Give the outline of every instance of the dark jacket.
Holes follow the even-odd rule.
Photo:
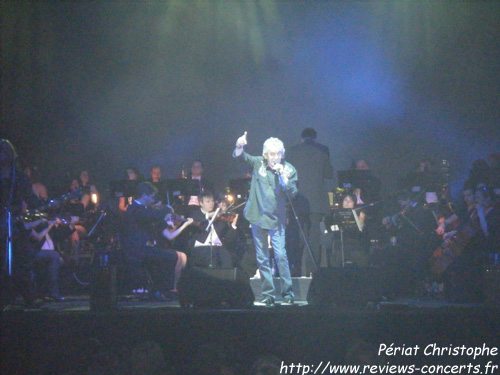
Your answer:
[[[311,140],[305,140],[305,141],[290,148],[286,153],[286,159],[293,164],[297,171],[298,177],[298,187],[299,193],[296,199],[297,204],[296,209],[302,213],[306,213],[308,207],[310,213],[320,213],[325,214],[329,212],[329,208],[328,191],[331,186],[327,186],[326,180],[333,179],[333,169],[328,154],[328,147],[318,144]]]

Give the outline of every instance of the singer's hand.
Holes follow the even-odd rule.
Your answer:
[[[445,231],[445,226],[443,225],[439,225],[435,231],[438,235],[444,235]]]
[[[281,175],[283,174],[284,166],[282,164],[278,163],[276,164],[271,168],[279,174]]]
[[[247,131],[245,131],[243,136],[239,137],[236,143],[236,147],[239,148],[241,148],[247,145]]]

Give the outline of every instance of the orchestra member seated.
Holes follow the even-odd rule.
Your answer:
[[[213,184],[203,176],[204,169],[202,161],[198,160],[193,160],[190,171],[190,179],[194,180],[198,180],[199,190],[198,195],[188,196],[186,201],[187,209],[188,216],[191,216],[191,211],[197,211],[200,204],[197,196],[205,191],[209,191],[213,192]]]
[[[125,212],[134,199],[137,195],[137,186],[143,179],[137,168],[131,167],[127,167],[125,171],[126,173],[125,185],[121,188],[123,189],[122,194],[119,198],[119,205],[118,207],[120,211]]]
[[[353,170],[358,171],[355,175],[354,181],[352,181],[355,196],[357,200],[355,204],[367,204],[372,203],[380,199],[380,193],[381,183],[380,179],[372,174],[372,171],[365,159],[360,159],[353,162],[352,167]]]
[[[464,185],[462,192],[462,197],[463,203],[459,205],[455,212],[448,216],[440,219],[436,232],[439,235],[443,235],[454,230],[461,223],[467,222],[470,219],[471,215],[476,215],[475,191],[473,186],[466,182]]]
[[[49,221],[43,218],[32,222],[27,222],[23,221],[24,229],[29,233],[29,237],[35,241],[35,248],[33,256],[33,264],[35,265],[43,263],[46,263],[49,277],[49,295],[47,298],[58,302],[66,300],[60,296],[59,287],[59,270],[63,262],[61,255],[55,249],[54,243],[59,235],[57,233],[57,227],[63,223],[59,218]],[[39,230],[44,225],[46,226]]]
[[[98,203],[97,201],[93,201],[93,195],[97,196],[98,192],[96,187],[91,181],[89,173],[87,170],[82,170],[79,175],[80,185],[82,192],[81,202],[84,206],[86,212],[94,210]]]
[[[443,245],[444,251],[451,251],[453,255],[453,261],[448,265],[443,274],[443,279],[445,286],[445,297],[452,302],[482,302],[484,298],[484,282],[483,267],[488,264],[495,264],[500,250],[500,208],[493,200],[493,193],[489,188],[481,187],[475,190],[474,199],[476,203],[468,212],[467,216],[463,217],[461,223],[456,230],[446,233]]]
[[[340,230],[334,232],[333,248],[334,254],[330,264],[335,267],[342,267],[346,265],[352,265],[360,267],[367,267],[369,264],[369,242],[362,232],[365,222],[365,213],[360,210],[355,212],[358,217],[359,226],[352,212],[356,207],[356,196],[353,194],[346,194],[342,201],[342,211],[350,215],[343,217],[347,220],[339,224]]]
[[[32,186],[33,197],[32,201],[28,205],[32,208],[37,208],[42,205],[48,200],[48,192],[46,186],[40,182],[40,174],[37,167],[33,166],[25,166],[24,171],[29,178]]]
[[[423,159],[418,161],[417,165],[415,170],[409,171],[399,182],[399,188],[408,190],[415,194],[418,194],[425,191],[436,192],[437,190],[436,184],[440,179],[438,175],[435,170],[434,163],[429,159]]]
[[[435,231],[437,222],[433,212],[429,207],[418,202],[412,201],[410,192],[405,189],[397,193],[397,207],[392,209],[397,213],[383,217],[382,223],[386,228],[391,239],[391,246],[387,248],[388,253],[387,264],[394,278],[395,294],[408,295],[420,294],[423,290],[425,280],[428,275],[428,261],[441,242]]]
[[[79,178],[73,178],[70,183],[68,194],[70,198],[64,205],[64,216],[71,216],[71,231],[69,234],[69,238],[71,246],[71,255],[74,259],[81,249],[81,239],[87,237],[88,233],[86,228],[82,224],[86,215],[84,206],[90,202],[90,195],[83,194],[84,190],[81,185]]]
[[[176,289],[175,281],[179,279],[182,267],[186,262],[185,254],[163,248],[157,245],[155,239],[157,233],[154,233],[154,229],[158,227],[155,224],[164,220],[168,219],[167,215],[172,213],[170,207],[154,208],[152,206],[155,201],[156,188],[147,182],[140,182],[137,187],[137,196],[128,207],[125,214],[125,230],[123,234],[123,240],[122,244],[129,264],[137,269],[144,265],[157,272],[152,272],[152,276],[155,286],[155,295],[158,299],[163,300]]]
[[[197,224],[197,230],[189,241],[190,257],[190,265],[200,267],[232,268],[232,258],[225,244],[233,241],[236,234],[237,217],[232,218],[229,224],[225,221],[215,217],[216,211],[214,211],[215,205],[213,193],[205,191],[199,197],[199,201],[200,205],[197,210],[192,210],[192,218]],[[209,225],[212,220],[213,222]]]
[[[246,237],[244,230],[244,219],[240,218],[238,213],[231,211],[232,204],[224,198],[221,198],[216,201],[219,209],[220,217],[223,221],[226,221],[226,224],[231,226],[234,221],[234,228],[236,229],[236,233],[227,238],[224,244],[229,251],[232,258],[232,263],[234,267],[241,267],[242,265],[243,258],[247,250]]]
[[[181,220],[173,217],[173,215],[167,215],[165,219],[167,226],[162,232],[163,237],[167,239],[171,243],[189,226],[194,222],[192,218],[185,219],[181,218]],[[174,288],[171,292],[177,292],[177,284],[182,270],[186,267],[187,261],[187,256],[183,251],[179,251],[175,250],[178,256],[178,259],[175,270]]]

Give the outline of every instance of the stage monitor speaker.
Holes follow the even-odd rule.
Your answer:
[[[182,273],[178,283],[179,304],[183,307],[210,308],[246,308],[252,306],[254,299],[248,276],[244,271],[238,268],[223,269],[211,268],[191,267],[193,268],[186,268]]]
[[[339,307],[348,307],[365,308],[371,306],[375,306],[382,300],[388,289],[387,279],[383,269],[373,268],[361,268],[348,267],[344,268],[319,268],[313,275],[307,297],[308,305]]]

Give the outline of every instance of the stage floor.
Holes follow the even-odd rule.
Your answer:
[[[500,306],[492,306],[485,303],[456,303],[448,302],[441,298],[426,297],[418,298],[402,298],[391,301],[382,301],[377,304],[369,304],[360,307],[344,306],[311,306],[303,299],[295,301],[295,306],[280,306],[280,298],[276,302],[275,307],[269,308],[255,305],[245,309],[233,309],[221,307],[209,309],[197,308],[181,308],[177,299],[169,301],[156,301],[139,294],[119,297],[115,309],[96,309],[97,312],[129,312],[145,310],[161,310],[166,313],[175,311],[179,309],[184,312],[194,310],[205,311],[209,310],[220,311],[260,311],[265,310],[270,311],[286,309],[304,313],[308,311],[330,311],[372,312],[379,312],[401,310],[417,310],[421,312],[431,313],[441,309],[456,309],[470,312],[500,309]],[[89,295],[75,295],[66,297],[64,302],[44,302],[36,307],[27,307],[21,298],[17,298],[15,303],[7,306],[3,312],[5,317],[14,312],[22,312],[31,314],[42,313],[69,313],[92,312]]]
[[[113,358],[113,366],[133,360],[130,353],[145,345],[161,348],[172,374],[214,374],[221,373],[204,367],[221,361],[231,364],[234,374],[247,374],[252,364],[262,356],[272,354],[286,363],[307,363],[311,365],[329,361],[333,364],[344,364],[350,362],[349,352],[360,345],[378,364],[469,363],[483,367],[490,361],[498,362],[499,356],[460,357],[448,356],[401,355],[391,356],[377,354],[380,346],[392,344],[401,347],[437,345],[446,347],[458,345],[500,347],[500,307],[483,304],[465,304],[451,303],[436,299],[402,299],[359,307],[341,306],[315,306],[301,300],[296,306],[252,307],[244,309],[181,308],[178,302],[165,302],[121,298],[113,310],[92,310],[88,295],[74,295],[59,303],[47,303],[39,308],[26,308],[19,304],[10,305],[3,312],[1,338],[2,374],[86,374],[89,368]]]

